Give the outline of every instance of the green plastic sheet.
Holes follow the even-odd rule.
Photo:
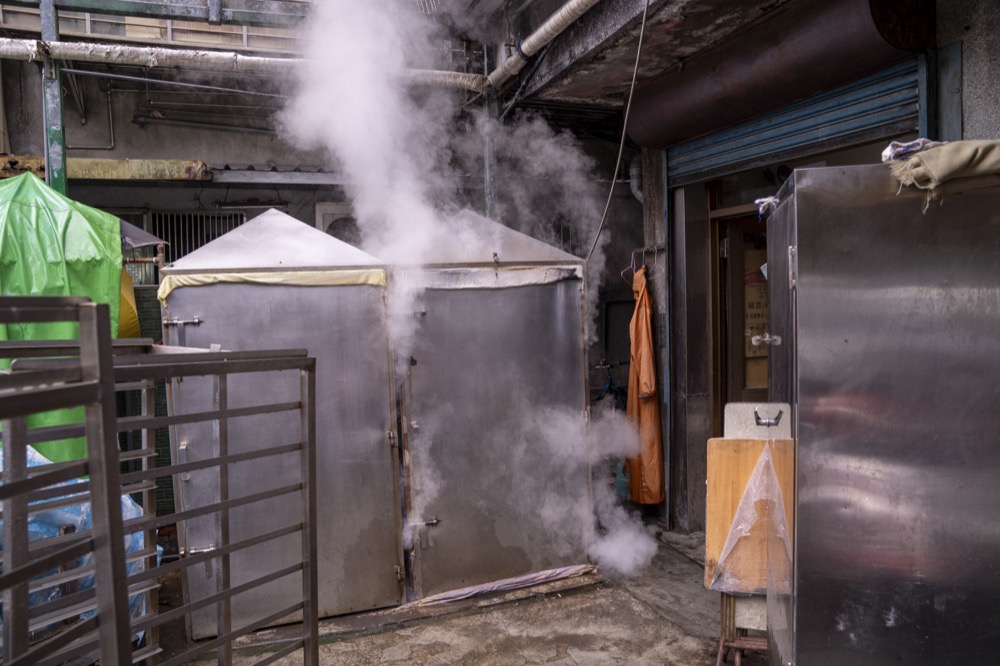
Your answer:
[[[0,294],[10,296],[83,296],[110,306],[112,332],[117,331],[118,326],[122,261],[119,218],[72,200],[58,193],[32,174],[26,173],[0,182]],[[78,325],[70,323],[52,324],[0,324],[0,340],[37,340],[78,339]],[[73,439],[38,444],[37,450],[54,462],[83,458],[87,455],[85,440]],[[83,422],[83,408],[37,414],[29,419],[29,428]],[[2,359],[3,367],[9,367],[10,359]]]

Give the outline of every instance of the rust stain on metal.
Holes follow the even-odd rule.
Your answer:
[[[26,172],[31,172],[40,177],[44,177],[45,170],[44,165],[44,161],[41,157],[25,156],[12,156],[6,155],[2,157],[4,163],[0,167],[0,177],[11,177],[20,175]]]
[[[67,163],[67,177],[71,179],[88,180],[145,181],[212,181],[212,171],[205,162],[198,160],[145,160],[82,158],[68,158]],[[13,177],[29,171],[41,177],[45,174],[44,158],[37,156],[2,156],[3,162],[0,168],[0,177]]]

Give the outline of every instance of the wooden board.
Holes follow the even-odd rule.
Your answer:
[[[766,446],[770,446],[771,456],[781,493],[785,522],[791,534],[793,516],[794,444],[790,439],[765,440],[727,438],[712,438],[707,443],[706,551],[705,585],[710,589],[725,592],[753,594],[766,593],[767,577],[767,501],[757,501],[758,517],[765,516],[752,524],[749,533],[738,540],[724,561],[725,579],[713,582],[739,506],[749,482]]]

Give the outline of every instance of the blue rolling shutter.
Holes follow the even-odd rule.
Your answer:
[[[848,145],[916,130],[920,119],[920,77],[917,59],[912,59],[865,78],[801,101],[771,113],[672,147],[667,152],[669,185],[673,187],[704,180],[782,160],[792,159]]]

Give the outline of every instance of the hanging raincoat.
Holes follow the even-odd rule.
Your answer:
[[[641,267],[634,275],[633,289],[636,305],[630,324],[631,354],[627,406],[628,418],[638,427],[640,450],[638,457],[627,459],[630,475],[630,501],[642,504],[655,504],[664,501],[663,468],[659,403],[656,385],[656,369],[651,322],[651,304],[648,292],[645,267]]]

